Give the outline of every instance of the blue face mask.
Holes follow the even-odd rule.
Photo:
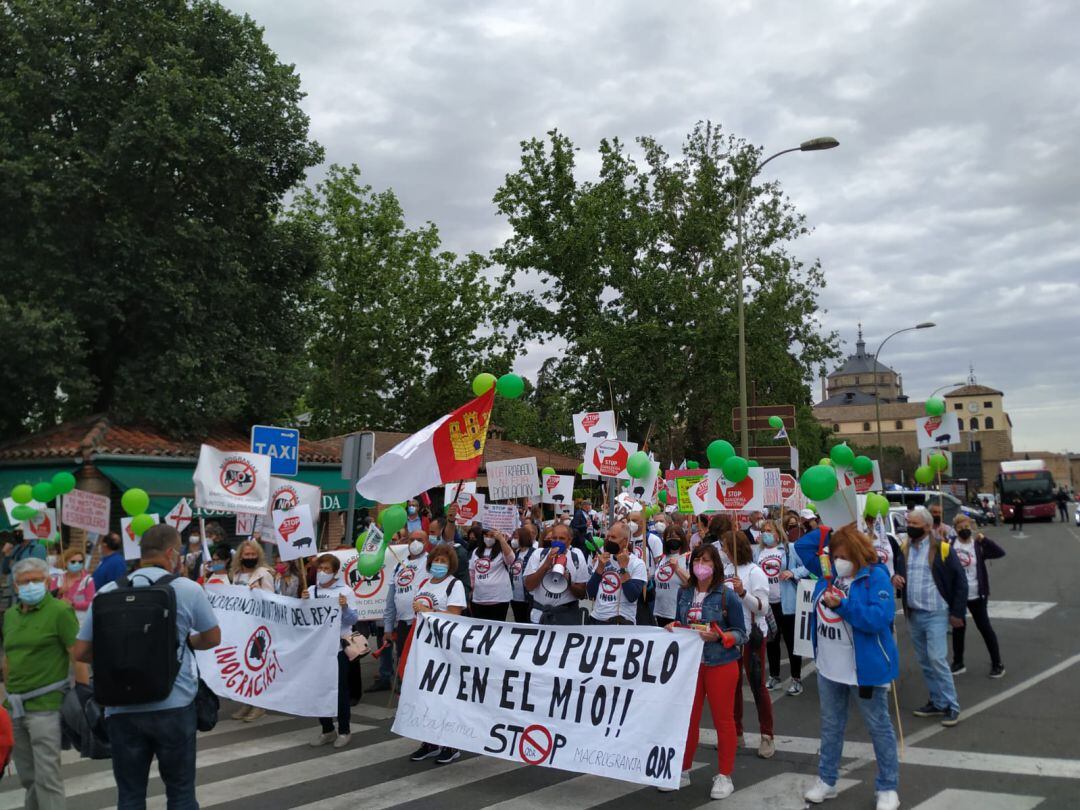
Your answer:
[[[446,576],[449,571],[449,566],[445,563],[433,563],[430,568],[433,578],[440,579]]]
[[[44,582],[31,582],[18,586],[18,595],[21,602],[28,605],[35,605],[41,602],[45,597],[47,590]]]
[[[762,532],[760,535],[761,542],[768,547],[772,547],[776,545],[777,541],[775,536],[770,532]]]
[[[85,565],[81,562],[72,562],[67,564],[67,570],[71,573],[78,573],[82,571]]]
[[[224,570],[226,566],[224,562],[216,562],[211,564],[209,569],[213,572],[219,572]]]

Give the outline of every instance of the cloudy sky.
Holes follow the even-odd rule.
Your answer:
[[[929,318],[938,328],[897,336],[881,358],[903,374],[908,395],[922,399],[938,386],[965,379],[971,362],[979,382],[1004,390],[1018,449],[1080,449],[1080,171],[1080,63],[1075,37],[1080,28],[1080,4],[1067,0],[1001,4],[955,0],[636,2],[473,2],[225,0],[264,25],[268,42],[302,77],[313,137],[326,147],[328,162],[357,163],[375,188],[393,186],[413,223],[435,221],[450,249],[487,251],[507,236],[490,200],[502,177],[517,166],[519,141],[557,126],[588,154],[604,136],[654,135],[674,151],[697,120],[709,119],[773,152],[821,134],[839,138],[839,150],[787,155],[764,169],[767,179],[778,179],[815,230],[795,248],[802,259],[820,258],[829,281],[822,297],[827,327],[838,330],[852,351],[857,321],[863,321],[871,350],[892,330]],[[539,351],[521,359],[517,369],[529,374],[545,358]]]

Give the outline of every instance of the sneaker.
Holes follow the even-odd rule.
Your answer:
[[[961,662],[954,662],[951,666],[951,672],[954,676],[957,675],[966,673],[966,666]]]
[[[947,727],[952,727],[957,725],[960,721],[960,712],[955,709],[949,709],[944,712],[944,717],[941,722],[941,725]]]
[[[759,746],[757,753],[758,758],[768,759],[772,758],[775,754],[776,749],[773,737],[761,735]]]
[[[922,707],[913,711],[914,716],[919,717],[927,717],[942,716],[946,714],[946,710],[937,707],[931,702],[929,702]]]
[[[310,743],[310,747],[320,747],[334,742],[337,736],[335,732],[331,731],[329,732],[322,732],[314,739]]]
[[[826,783],[819,777],[812,786],[808,789],[804,795],[806,801],[817,804],[823,802],[828,799],[834,798],[838,795],[836,787]]]
[[[1003,664],[999,664],[994,666],[993,666],[990,672],[989,677],[995,679],[1002,678],[1005,674],[1006,670]]]
[[[877,792],[876,810],[898,810],[900,803],[899,797],[897,791],[890,790]]]
[[[351,733],[346,734],[339,734],[334,741],[333,745],[335,749],[340,749],[348,746],[351,741]]]
[[[723,799],[731,795],[735,791],[731,777],[723,774],[717,774],[713,779],[712,787],[710,793],[711,799]]]
[[[439,747],[428,743],[424,743],[410,756],[410,760],[414,762],[418,762],[438,755],[440,751]]]
[[[243,718],[244,722],[252,722],[262,717],[266,714],[266,710],[258,707],[253,707],[249,713]]]
[[[372,685],[365,690],[367,692],[372,693],[390,690],[391,686],[388,682],[380,680],[376,680]]]
[[[678,787],[659,787],[658,792],[673,792],[692,785],[691,784],[690,770],[686,770],[681,772],[680,782]]]
[[[440,751],[436,760],[436,764],[443,765],[451,763],[459,759],[461,755],[458,749],[443,747]]]
[[[786,694],[790,696],[797,696],[803,693],[804,689],[800,679],[793,679],[792,682],[786,691]]]
[[[254,708],[254,707],[248,705],[244,705],[231,715],[231,719],[239,721],[244,721],[248,715]]]
[[[781,686],[782,682],[780,678],[776,677],[770,676],[767,680],[765,685],[768,690],[772,691],[777,689]]]

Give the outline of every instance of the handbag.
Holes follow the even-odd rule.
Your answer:
[[[772,642],[777,639],[780,633],[779,626],[771,608],[765,611],[765,614],[768,631],[765,638],[767,642]]]
[[[198,681],[198,686],[196,696],[194,700],[197,730],[203,732],[207,732],[214,729],[218,721],[220,702],[218,697],[200,677]]]
[[[342,648],[350,662],[366,656],[371,652],[369,643],[366,636],[361,633],[352,633],[351,635],[342,638]]]

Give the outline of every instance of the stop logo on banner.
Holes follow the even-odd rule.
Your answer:
[[[552,754],[554,739],[550,731],[540,724],[534,724],[524,729],[521,735],[519,743],[519,755],[523,762],[530,765],[538,765],[542,763]]]
[[[781,488],[781,496],[785,501],[791,497],[795,493],[797,486],[797,481],[794,476],[784,473],[780,474]]]

